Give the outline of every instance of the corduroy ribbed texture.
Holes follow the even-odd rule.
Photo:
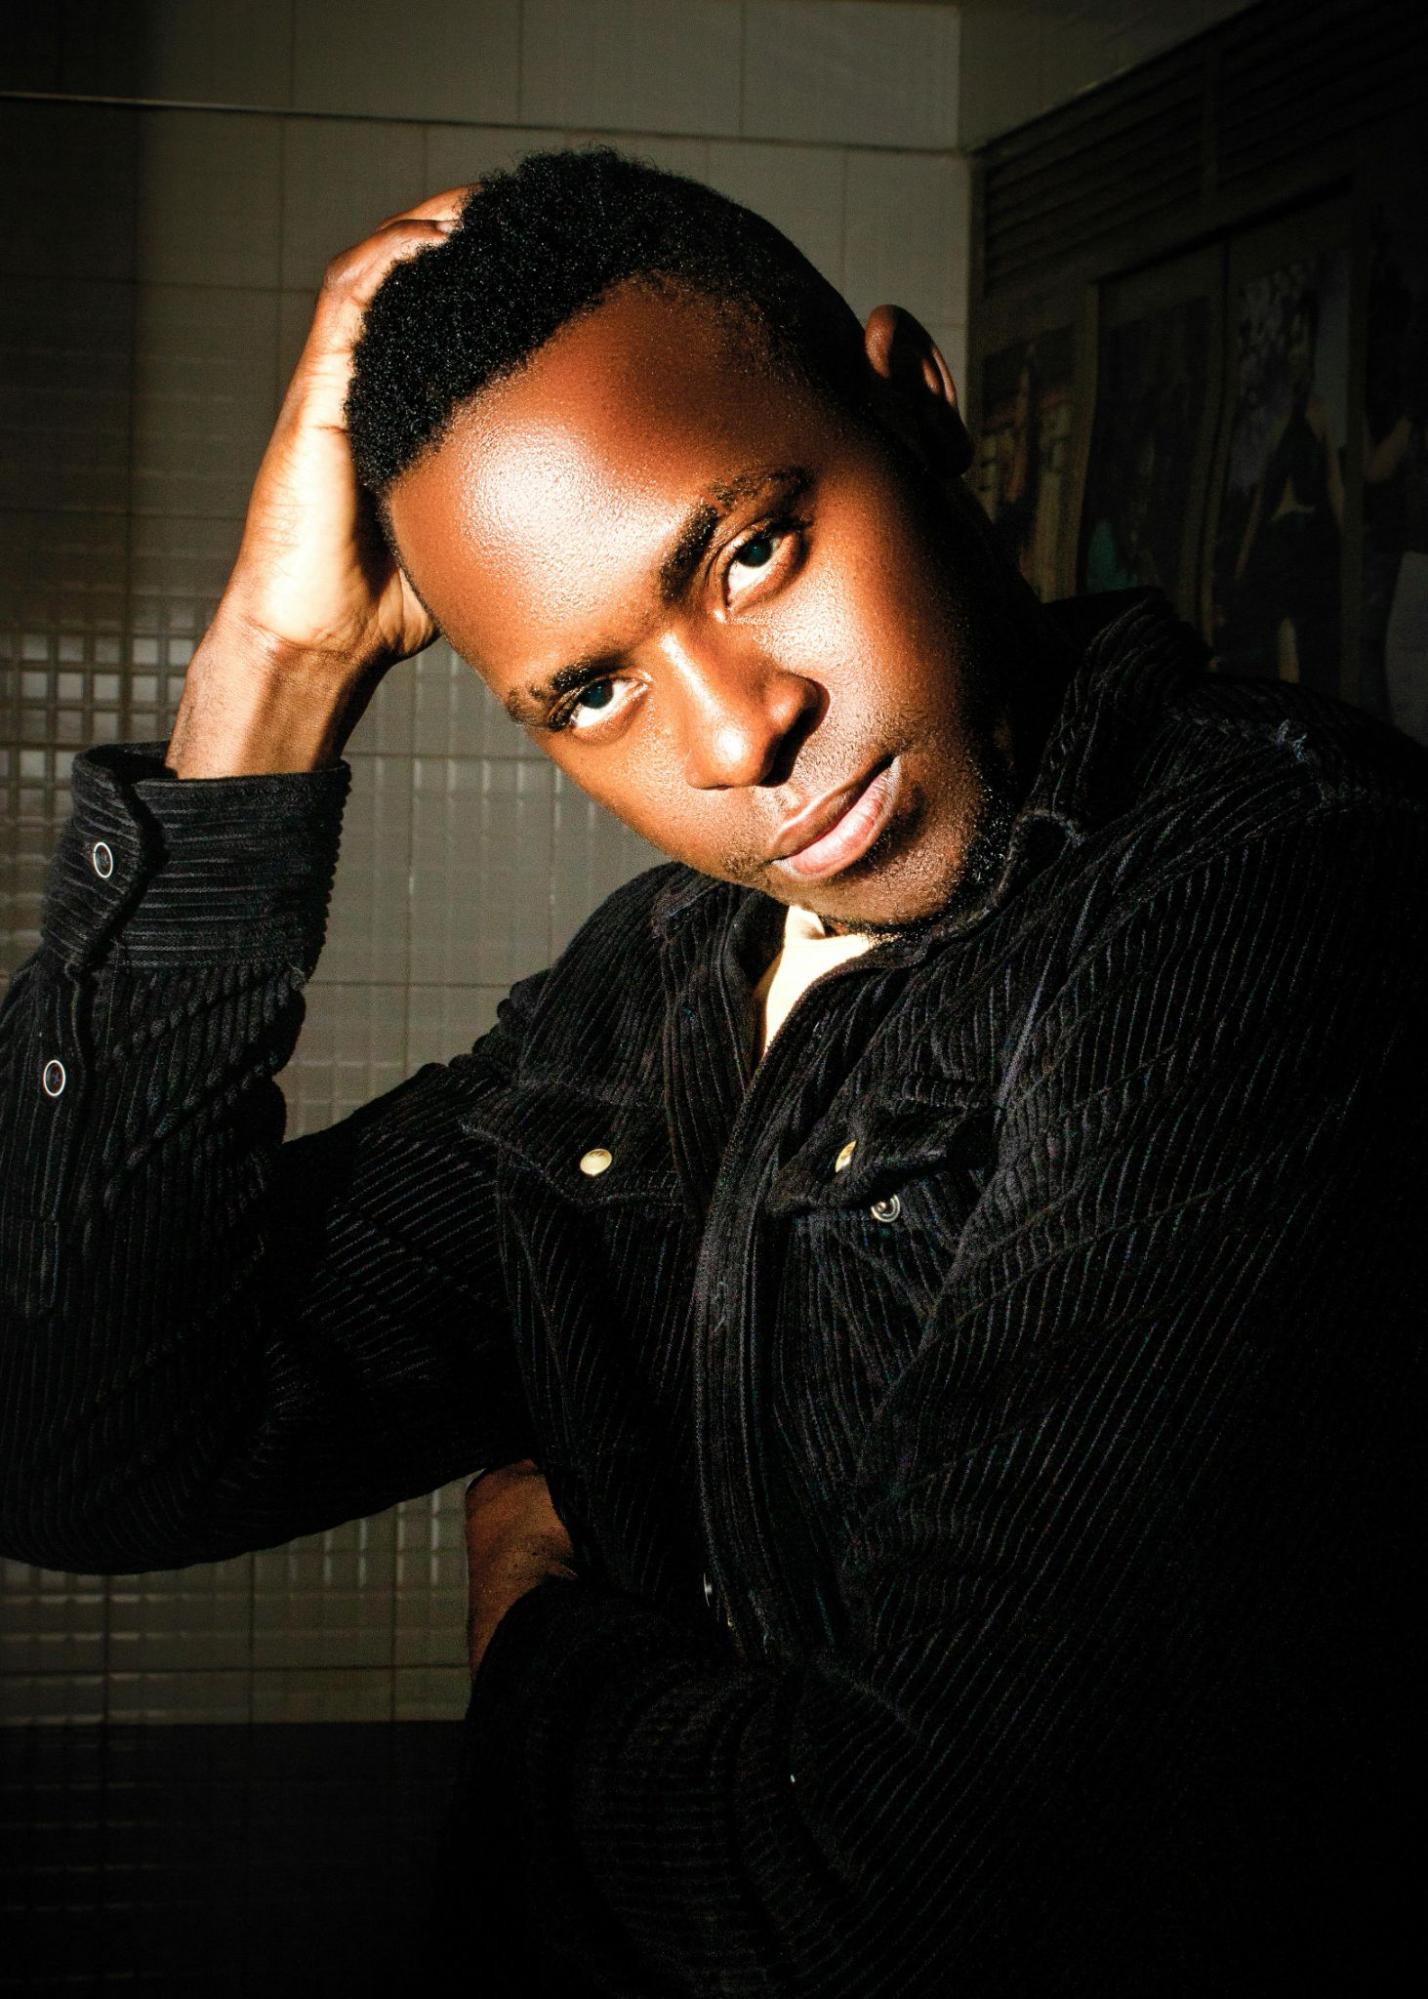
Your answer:
[[[439,1900],[477,1989],[803,1995],[1326,1992],[1385,1982],[1402,1910],[1391,1811],[1409,1772],[1400,1606],[1415,1568],[1425,1248],[1425,758],[1406,741],[1330,701],[1205,674],[1193,638],[1153,599],[1057,612],[1083,648],[997,884],[982,906],[872,950],[812,985],[755,1069],[753,983],[779,940],[776,904],[669,866],[613,895],[550,970],[516,987],[488,1038],[325,1133],[284,1145],[274,1076],[292,1049],[330,877],[340,779],[239,780],[191,792],[99,751],[82,758],[41,951],[16,978],[4,1012],[4,1550],[54,1567],[131,1569],[213,1559],[367,1513],[501,1458],[534,1453],[572,1530],[583,1580],[536,1590],[502,1624],[473,1690],[462,1798]],[[124,846],[124,906],[81,862],[98,829]],[[52,1059],[74,1078],[53,1098],[40,1079]],[[592,1179],[578,1161],[597,1144],[614,1162]]]

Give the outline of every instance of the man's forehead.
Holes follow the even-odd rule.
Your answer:
[[[696,503],[725,510],[775,469],[815,457],[819,407],[773,377],[743,366],[704,315],[692,319],[687,300],[618,299],[565,329],[516,374],[493,385],[462,408],[443,442],[398,481],[388,502],[393,529],[414,583],[449,630],[448,582],[480,567],[510,569],[512,581],[555,619],[578,615],[631,564],[648,568],[651,550],[675,535]]]

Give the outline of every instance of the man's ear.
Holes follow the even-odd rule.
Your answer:
[[[884,304],[872,309],[864,330],[865,355],[872,371],[886,385],[882,404],[902,436],[934,471],[948,477],[961,477],[972,463],[974,448],[961,415],[954,379],[933,337],[911,313],[900,307]]]

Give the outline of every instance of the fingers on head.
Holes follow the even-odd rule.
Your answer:
[[[465,203],[479,183],[442,190],[410,208],[387,217],[366,238],[338,254],[327,265],[321,288],[327,293],[340,292],[365,305],[395,263],[421,251],[441,244],[456,226]]]
[[[442,221],[399,218],[383,225],[373,236],[339,254],[327,265],[322,282],[323,291],[344,293],[366,303],[395,264],[426,249],[438,246],[449,235],[451,225]]]

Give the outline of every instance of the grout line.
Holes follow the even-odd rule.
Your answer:
[[[563,139],[567,128],[561,125],[510,119],[437,119],[399,113],[377,114],[324,110],[307,110],[261,104],[0,89],[0,103],[42,103],[73,106],[209,112],[220,115],[266,116],[282,120],[355,124],[409,125],[425,132],[436,126],[457,126],[475,130],[531,132]],[[691,132],[682,128],[632,127],[604,128],[612,140],[742,140],[745,132]],[[913,144],[902,140],[846,142],[855,150],[876,153],[912,153],[937,157],[971,152],[972,148],[935,144]],[[841,142],[769,135],[756,138],[761,145],[802,150]]]

